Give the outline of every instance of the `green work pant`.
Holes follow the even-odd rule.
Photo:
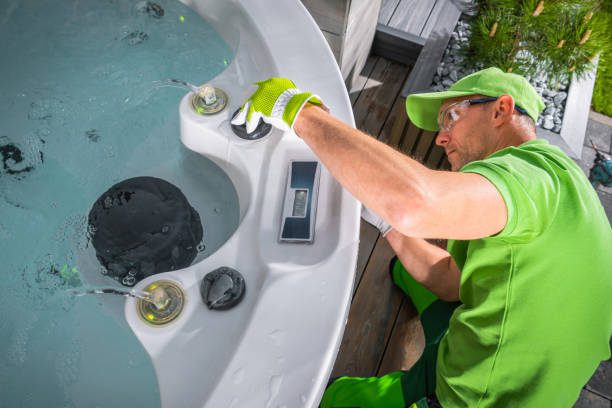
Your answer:
[[[418,311],[425,335],[425,347],[423,353],[417,362],[407,371],[396,371],[380,377],[361,378],[357,377],[341,377],[332,382],[324,393],[320,406],[322,408],[357,408],[429,407],[428,401],[435,401],[435,382],[437,353],[439,342],[448,328],[449,320],[454,310],[460,302],[447,302],[440,300],[432,293],[415,281],[398,260],[392,266],[391,272],[393,277],[393,281],[412,301]]]

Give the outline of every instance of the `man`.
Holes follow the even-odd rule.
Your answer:
[[[392,267],[393,281],[412,298],[423,322],[427,345],[420,360],[408,371],[397,371],[378,378],[341,377],[330,384],[321,403],[321,407],[381,407],[428,406],[459,407],[570,407],[600,362],[610,357],[609,343],[612,332],[612,231],[600,202],[580,168],[558,148],[536,138],[535,122],[544,104],[525,78],[490,67],[461,79],[446,92],[410,95],[406,102],[407,112],[414,125],[438,133],[436,143],[445,149],[453,172],[431,170],[392,148],[330,116],[318,96],[298,91],[289,80],[273,79],[262,82],[233,123],[256,122],[259,117],[283,129],[291,129],[306,142],[334,177],[366,207],[363,217],[380,228],[401,262]],[[427,238],[449,238],[447,252],[427,242]]]

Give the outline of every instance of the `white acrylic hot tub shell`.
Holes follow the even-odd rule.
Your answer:
[[[251,83],[272,76],[290,77],[300,88],[320,95],[335,116],[350,124],[354,124],[350,103],[339,71],[322,34],[298,0],[269,1],[265,0],[204,0],[185,2],[212,23],[236,53],[232,65],[210,83],[225,90],[230,98],[229,108],[215,116],[199,117],[190,108],[190,94],[180,102],[181,140],[188,148],[213,160],[227,173],[236,187],[240,203],[240,225],[231,238],[216,252],[202,261],[182,270],[156,275],[140,282],[137,290],[156,280],[167,279],[180,283],[187,296],[186,306],[178,320],[162,328],[148,326],[136,314],[135,301],[126,301],[125,313],[129,325],[151,356],[157,375],[163,407],[282,407],[316,406],[325,388],[339,347],[349,308],[357,256],[359,229],[359,203],[323,169],[320,183],[314,244],[279,244],[278,239],[282,202],[289,160],[317,160],[304,142],[291,132],[284,134],[276,130],[260,141],[244,141],[234,136],[229,129],[230,116],[254,89]],[[247,287],[245,298],[237,307],[227,311],[209,311],[199,297],[199,285],[203,275],[221,266],[232,266],[244,275]]]

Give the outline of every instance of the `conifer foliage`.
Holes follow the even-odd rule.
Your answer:
[[[530,77],[545,74],[552,82],[567,81],[573,73],[580,78],[592,70],[594,61],[598,54],[610,51],[610,14],[604,4],[611,0],[475,0],[476,14],[471,21],[471,36],[467,48],[463,51],[467,62],[483,67],[496,66],[505,71],[517,73]]]

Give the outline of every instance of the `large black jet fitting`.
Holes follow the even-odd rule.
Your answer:
[[[189,266],[196,257],[198,245],[203,238],[203,229],[199,215],[179,188],[164,180],[152,177],[135,177],[117,183],[100,196],[93,205],[88,218],[90,238],[99,261],[106,268],[106,273],[126,286],[133,286],[139,281],[154,274],[180,269]]]

